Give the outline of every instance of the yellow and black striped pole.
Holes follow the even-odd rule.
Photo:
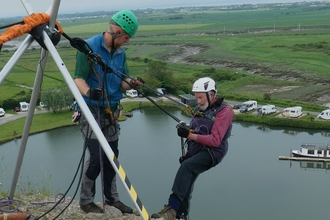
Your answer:
[[[138,196],[134,188],[128,178],[125,172],[119,162],[115,156],[116,155],[112,155],[111,158],[114,163],[115,164],[118,171],[117,174],[119,174],[124,186],[129,193],[129,194],[134,202],[141,216],[144,220],[150,220],[150,219],[149,215],[141,201]]]

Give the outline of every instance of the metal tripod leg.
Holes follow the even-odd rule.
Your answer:
[[[38,66],[37,74],[35,80],[32,95],[30,101],[30,105],[24,127],[23,133],[22,135],[20,148],[17,160],[14,174],[9,195],[10,198],[13,198],[18,180],[19,175],[25,152],[26,148],[27,141],[29,136],[31,126],[34,114],[34,112],[40,91],[41,84],[43,75],[43,71],[45,68],[47,58],[47,54],[48,54],[46,50],[42,49],[41,54],[41,58],[40,62]]]
[[[42,49],[40,56],[40,62],[39,62],[36,76],[33,89],[32,95],[30,101],[30,105],[27,117],[25,123],[23,132],[19,151],[14,174],[9,195],[10,198],[13,198],[15,193],[16,187],[26,148],[27,141],[29,136],[31,126],[37,101],[39,96],[43,74],[43,70],[45,69],[48,53],[46,50]],[[14,55],[17,53],[17,56],[13,56],[7,64],[5,70],[4,74],[3,79],[7,76],[14,66],[18,61],[22,55],[31,44],[34,40],[32,36],[28,34],[28,37],[23,42],[18,49]],[[55,0],[53,3],[51,13],[51,17],[49,24],[50,28],[55,26],[55,21],[57,16],[60,0]],[[28,0],[21,0],[22,3],[26,10],[29,14],[33,13],[32,8]],[[0,85],[2,82],[0,77],[0,79]],[[48,36],[46,37],[49,40]]]
[[[16,51],[6,64],[2,69],[0,73],[0,85],[1,85],[10,72],[14,67],[20,59],[29,46],[30,46],[34,39],[33,38],[31,35],[28,35]]]

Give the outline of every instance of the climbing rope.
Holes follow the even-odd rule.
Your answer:
[[[29,202],[33,205],[45,205],[50,204],[63,203],[65,202],[65,198],[64,194],[60,193],[56,195],[54,199],[54,201],[50,201],[34,202]]]
[[[18,210],[18,202],[15,200],[11,200],[9,196],[4,196],[6,197],[0,198],[0,211],[6,213],[4,212],[9,213],[17,212]]]

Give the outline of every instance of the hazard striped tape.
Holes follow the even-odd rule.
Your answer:
[[[138,196],[137,193],[129,180],[125,172],[117,159],[113,154],[111,157],[111,158],[115,164],[118,170],[118,172],[121,178],[125,183],[128,189],[130,194],[134,200],[135,203],[139,209],[140,210],[138,210],[141,216],[144,220],[150,220],[149,214],[148,213]]]

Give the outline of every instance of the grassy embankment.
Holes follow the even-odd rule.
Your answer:
[[[330,32],[329,28],[319,28],[328,24],[329,10],[303,10],[299,8],[277,8],[270,9],[239,11],[202,11],[175,13],[183,19],[168,19],[175,14],[149,14],[141,16],[139,32],[127,47],[128,58],[136,57],[163,60],[171,56],[180,54],[181,50],[174,45],[198,46],[203,48],[201,53],[187,57],[190,63],[170,63],[169,66],[177,80],[184,79],[211,67],[228,71],[239,76],[236,80],[218,82],[218,89],[220,94],[224,94],[227,99],[243,101],[250,99],[256,99],[261,104],[271,103],[283,107],[298,105],[303,106],[303,110],[311,110],[320,111],[324,109],[316,99],[327,92],[328,70],[330,66],[328,60],[329,38]],[[17,84],[32,87],[39,58],[39,50],[29,50],[20,60],[0,87],[0,102],[4,100],[15,96],[22,91],[29,92],[29,89],[18,87]],[[104,31],[108,24],[108,18],[93,20],[80,20],[63,25],[65,32],[71,36],[78,36],[84,38]],[[64,85],[63,79],[52,59],[48,60],[43,80],[42,89],[50,86]],[[69,47],[62,47],[58,45],[58,50],[70,73],[74,71],[75,50]],[[132,74],[143,78],[147,64],[142,62],[137,62],[130,59],[129,64]],[[13,52],[1,52],[0,57],[0,65],[4,66]],[[62,125],[70,124],[71,112],[63,116],[64,120],[56,120],[56,124],[49,126],[56,127],[62,121]],[[269,102],[263,101],[263,93],[272,93],[272,98]],[[37,127],[35,132],[48,129],[34,122]],[[16,130],[22,129],[22,122],[20,126],[3,129]],[[291,87],[291,90],[281,91],[282,87]],[[39,117],[53,117],[51,113]],[[262,119],[252,118],[251,120],[258,121]],[[43,122],[52,120],[44,118]],[[300,24],[300,31],[298,31],[298,24]],[[9,138],[13,132],[9,131]]]
[[[34,134],[61,127],[68,126],[74,126],[78,124],[72,123],[71,119],[73,112],[71,111],[63,111],[55,114],[51,112],[40,114],[36,114],[33,118],[33,122],[30,129],[30,134]],[[0,144],[15,139],[13,138],[18,138],[22,136],[24,126],[26,117],[24,117],[2,125],[0,125]],[[123,112],[130,112],[138,109],[154,107],[153,103],[147,102],[123,102],[122,104],[124,108]],[[169,102],[157,102],[157,105],[164,107],[178,107],[174,104]],[[121,121],[126,120],[126,117],[123,113],[119,120]]]

